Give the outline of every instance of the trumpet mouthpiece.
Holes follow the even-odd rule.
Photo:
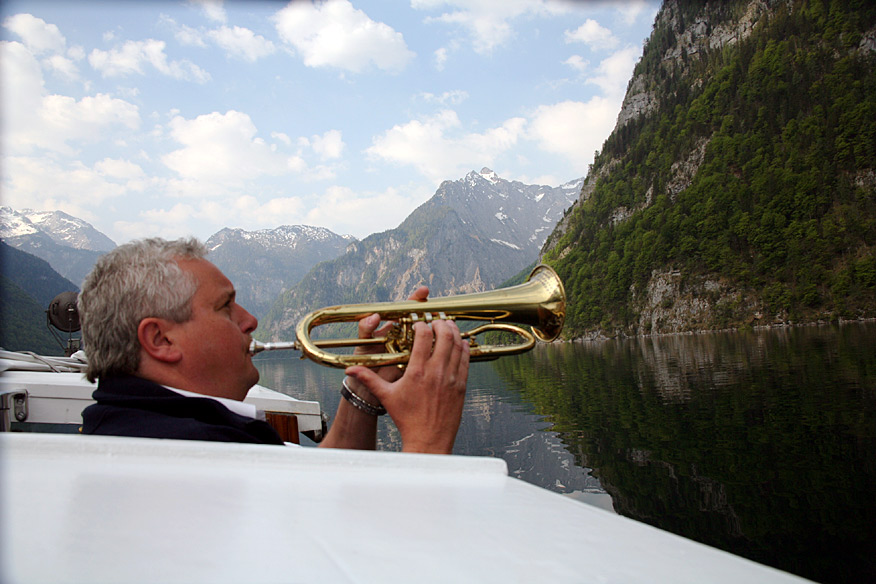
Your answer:
[[[282,350],[286,350],[290,349],[295,350],[299,350],[297,342],[283,342],[263,343],[253,340],[250,345],[249,352],[252,356],[263,351]]]

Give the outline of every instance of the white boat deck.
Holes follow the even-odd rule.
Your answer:
[[[37,424],[78,425],[82,423],[81,410],[94,403],[92,394],[96,386],[86,380],[83,373],[84,363],[71,358],[34,356],[31,360],[28,355],[0,350],[0,394],[26,393],[27,399],[27,422]],[[299,432],[322,430],[321,405],[317,402],[297,399],[256,384],[250,389],[244,401],[253,405],[259,410],[296,415]],[[7,410],[0,415],[12,416]]]
[[[422,455],[92,436],[8,433],[0,435],[0,567],[0,581],[5,583],[240,582],[418,583],[511,582],[697,583],[802,582],[799,578],[696,543],[508,477],[505,461],[490,458]]]

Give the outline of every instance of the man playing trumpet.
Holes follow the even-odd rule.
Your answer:
[[[94,404],[83,411],[83,433],[93,434],[283,444],[278,434],[242,401],[259,377],[250,352],[251,335],[258,321],[235,301],[234,286],[216,266],[206,260],[206,247],[195,239],[170,241],[154,238],[127,243],[100,258],[84,282],[79,298],[79,310],[88,361],[87,378],[98,383]],[[320,447],[375,449],[378,415],[388,413],[400,431],[404,452],[451,453],[461,418],[469,366],[469,347],[452,320],[435,320],[431,324],[417,323],[410,358],[404,372],[393,366],[373,370],[360,366],[347,367],[340,404],[330,429]],[[376,313],[359,321],[359,338],[371,338],[381,321]],[[410,299],[425,300],[429,289],[421,286]]]

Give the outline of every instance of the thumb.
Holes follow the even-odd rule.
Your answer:
[[[381,396],[386,396],[388,383],[370,368],[362,366],[350,366],[345,371],[346,375],[356,380],[369,393],[382,402]]]

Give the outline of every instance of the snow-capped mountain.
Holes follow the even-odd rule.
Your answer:
[[[488,233],[493,242],[527,252],[538,251],[565,211],[579,196],[583,179],[567,183],[558,187],[539,185],[529,185],[516,181],[507,181],[488,168],[483,168],[479,173],[474,170],[458,181],[444,181],[428,205],[448,205],[455,210],[464,224]]]
[[[495,288],[536,260],[541,246],[564,212],[579,197],[581,180],[557,187],[524,184],[503,179],[485,167],[479,172],[471,172],[461,179],[442,183],[432,198],[418,208],[397,228],[371,236],[351,245],[348,251],[337,259],[318,265],[305,276],[300,283],[283,294],[264,319],[257,334],[266,339],[290,338],[297,322],[307,312],[324,306],[354,302],[395,301],[403,299],[419,285],[428,285],[432,297],[476,292]]]
[[[226,228],[211,236],[206,242],[209,252],[208,258],[224,272],[234,284],[237,291],[238,302],[258,318],[264,315],[282,291],[297,283],[305,273],[318,263],[338,257],[357,239],[347,235],[339,235],[325,228],[300,225],[285,225],[277,228],[252,231]]]
[[[117,245],[112,240],[85,221],[60,211],[36,211],[29,209],[16,211],[10,207],[0,207],[0,238],[7,240],[42,233],[48,236],[56,243],[77,249],[104,252],[114,249]]]
[[[54,270],[79,287],[99,256],[115,247],[115,243],[88,223],[60,211],[39,212],[28,209],[20,211],[5,206],[0,208],[0,238],[9,245],[36,256],[48,262]]]

